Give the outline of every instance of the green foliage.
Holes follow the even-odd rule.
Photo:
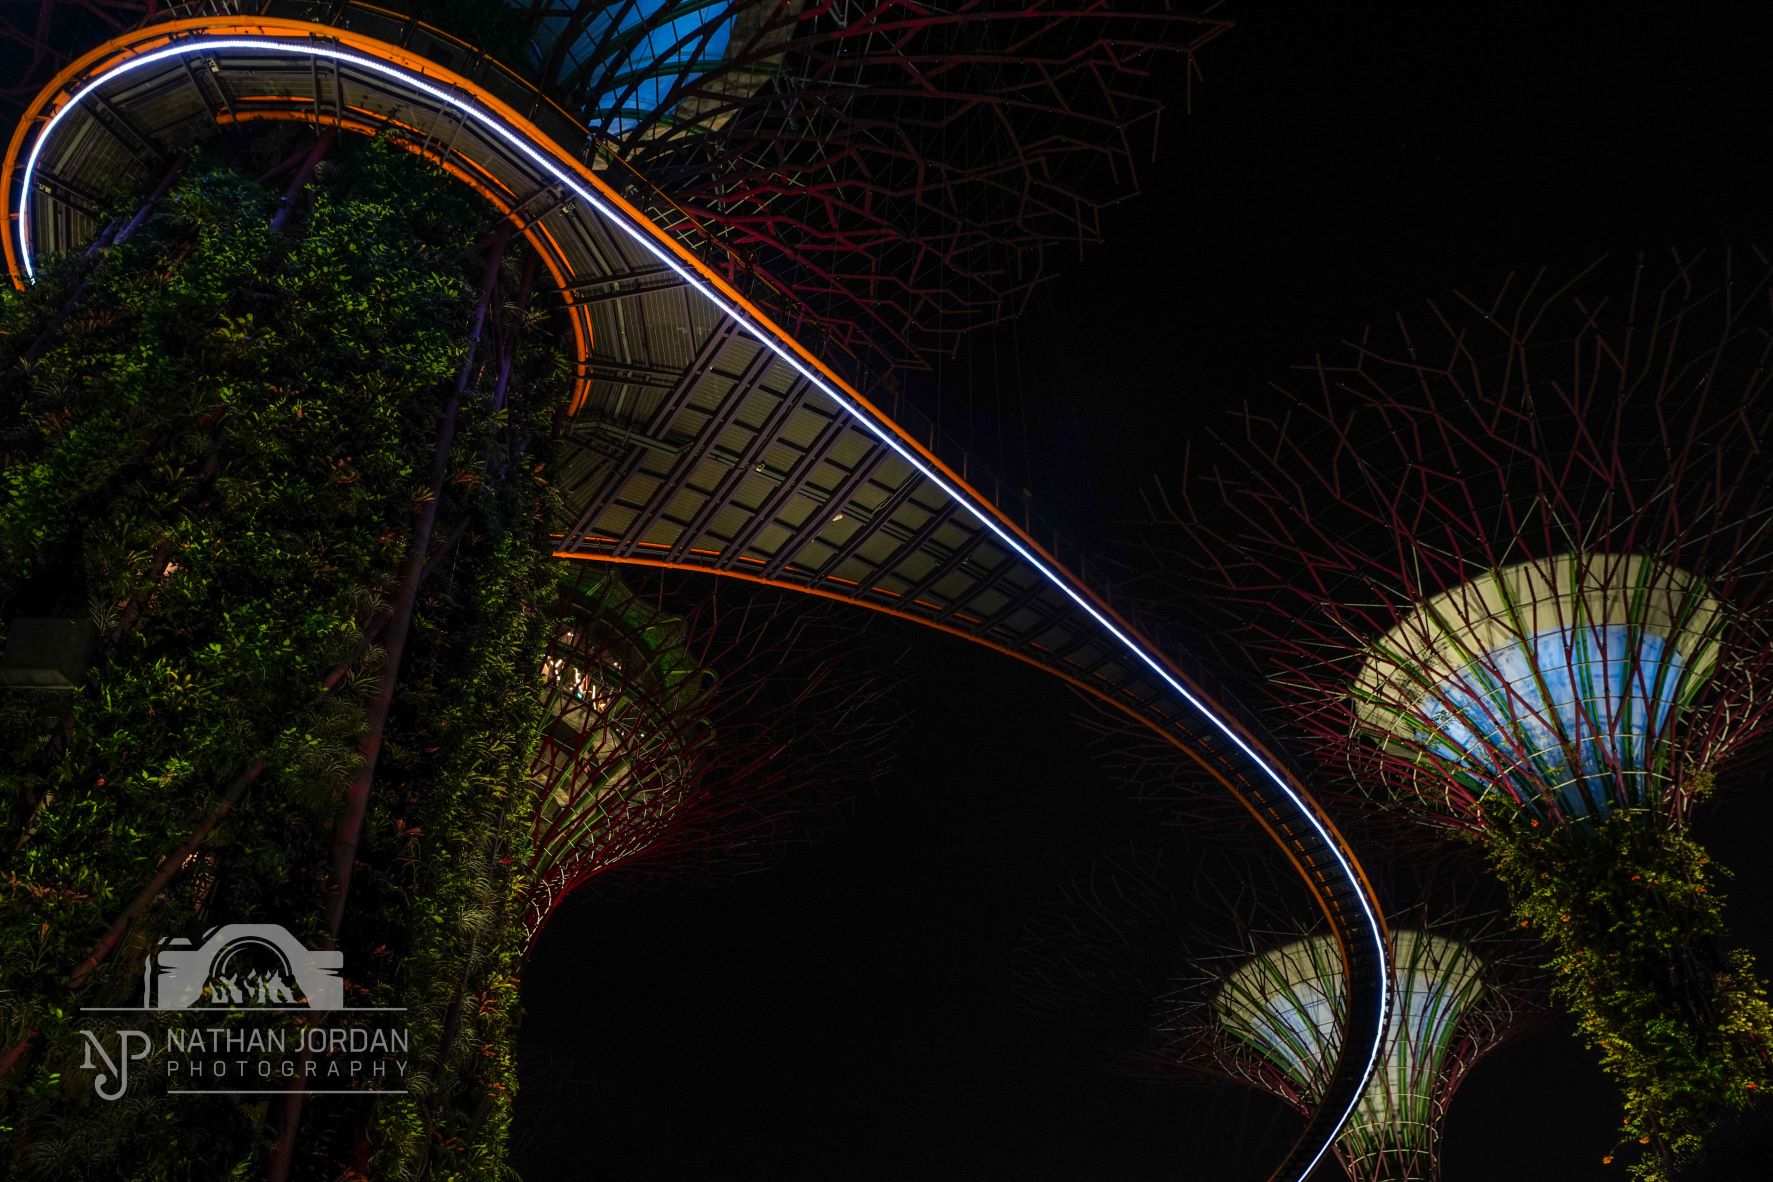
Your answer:
[[[1666,1180],[1671,1156],[1691,1153],[1718,1119],[1773,1084],[1766,1053],[1773,1045],[1773,1014],[1748,952],[1724,950],[1722,904],[1706,853],[1682,830],[1653,823],[1649,817],[1622,813],[1567,826],[1545,827],[1525,816],[1493,826],[1490,842],[1492,860],[1511,895],[1516,918],[1539,933],[1553,952],[1554,991],[1624,1094],[1624,1138],[1650,1147],[1633,1168],[1634,1177]]]
[[[390,871],[360,885],[379,946],[404,949],[390,981],[389,1003],[407,1007],[416,1064],[407,1095],[384,1101],[377,1110],[375,1177],[499,1177],[516,1084],[513,1050],[522,937],[520,923],[532,804],[525,775],[539,731],[541,700],[534,681],[546,641],[553,572],[533,539],[513,530],[478,554],[465,552],[438,589],[427,615],[430,638],[406,676],[383,775],[406,788],[402,799],[382,799],[369,831],[395,838],[368,862]]]
[[[224,1177],[264,1149],[263,1105],[144,1099],[128,1107],[96,1103],[78,1061],[75,1006],[136,1004],[144,952],[156,939],[233,921],[278,921],[312,942],[324,932],[318,891],[339,796],[360,764],[355,750],[382,658],[369,633],[391,597],[428,484],[441,408],[463,365],[479,264],[470,251],[490,217],[464,190],[401,151],[375,142],[337,148],[305,215],[287,235],[267,228],[277,194],[222,166],[193,162],[137,235],[82,270],[78,261],[51,266],[33,290],[0,301],[0,618],[90,616],[101,633],[96,660],[70,702],[0,691],[1,949],[0,1053],[35,1027],[47,1046],[0,1086],[0,1173],[62,1178],[115,1176],[124,1144],[131,1178]],[[535,600],[551,595],[543,470],[565,369],[546,332],[527,333],[503,411],[492,412],[493,367],[484,348],[462,403],[433,545],[455,539],[421,590],[341,942],[356,1004],[412,1005],[414,1056],[432,1040],[427,1095],[377,1107],[310,1105],[303,1140],[320,1161],[348,1162],[367,1133],[381,1176],[498,1177],[515,1076],[508,1045],[515,1014],[514,866],[523,864],[523,794],[542,632]],[[175,878],[77,996],[66,977],[169,852],[215,810],[230,782],[257,760],[266,770],[202,849],[203,867]],[[418,1017],[460,995],[477,995],[449,1040]]]

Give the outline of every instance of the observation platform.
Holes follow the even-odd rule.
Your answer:
[[[82,248],[100,232],[106,193],[122,179],[150,187],[175,153],[229,125],[281,119],[367,135],[387,132],[493,202],[540,255],[571,325],[577,364],[566,447],[554,478],[573,515],[556,548],[562,558],[699,570],[854,603],[985,645],[1049,672],[1161,734],[1243,802],[1311,886],[1345,956],[1347,1039],[1326,1097],[1275,1176],[1304,1177],[1323,1156],[1363,1090],[1377,1054],[1388,993],[1383,920],[1355,857],[1306,791],[1249,732],[1008,515],[845,380],[849,358],[818,348],[804,321],[785,327],[759,306],[794,307],[786,292],[750,299],[765,282],[710,239],[666,234],[647,213],[666,202],[573,118],[521,78],[463,43],[399,14],[354,4],[266,3],[256,15],[222,12],[146,24],[79,57],[38,96],[12,139],[4,164],[5,259],[16,282],[28,282],[41,258]]]

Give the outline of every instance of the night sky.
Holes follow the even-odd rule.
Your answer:
[[[1067,264],[1015,327],[980,336],[937,373],[945,421],[1078,537],[1106,550],[1139,540],[1142,493],[1214,417],[1375,319],[1458,289],[1487,293],[1510,271],[1576,265],[1604,252],[1757,240],[1773,157],[1766,129],[1769,29],[1748,4],[1398,6],[1387,16],[1231,5],[1240,26],[1205,50],[1191,116],[1176,102],[1142,193],[1112,212],[1108,243]],[[849,824],[769,872],[717,886],[583,892],[551,924],[525,980],[516,1163],[532,1179],[580,1174],[604,1178],[1264,1178],[1298,1129],[1279,1106],[1243,1091],[1097,1076],[1052,1042],[1014,1005],[1010,970],[1024,923],[1063,883],[1152,824],[1150,815],[1119,798],[1069,693],[1035,672],[959,642],[880,619],[868,629],[907,655],[904,738],[883,783],[858,795]],[[1445,1180],[1623,1178],[1599,1160],[1613,1142],[1614,1096],[1565,1026],[1554,1024],[1492,1055],[1454,1100],[1444,1152]],[[1750,786],[1706,805],[1697,833],[1736,874],[1730,914],[1739,940],[1773,966],[1772,873],[1760,838],[1773,814]]]

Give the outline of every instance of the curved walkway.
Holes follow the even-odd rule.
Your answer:
[[[577,517],[556,545],[560,557],[700,570],[855,603],[977,642],[1049,672],[1163,735],[1245,805],[1308,882],[1343,950],[1348,988],[1344,1049],[1318,1112],[1274,1176],[1304,1178],[1322,1158],[1363,1090],[1376,1061],[1390,996],[1383,919],[1358,861],[1309,794],[1244,727],[1006,514],[843,379],[837,370],[722,277],[734,269],[716,243],[665,233],[644,211],[665,201],[525,82],[462,43],[409,19],[364,5],[348,5],[330,26],[274,15],[197,17],[146,25],[86,53],[44,89],[13,136],[5,160],[6,262],[16,282],[29,282],[39,257],[80,247],[98,232],[104,194],[121,178],[148,182],[171,154],[229,124],[281,119],[393,138],[474,188],[508,215],[548,267],[571,324],[578,361],[567,450],[555,480]],[[307,15],[320,5],[269,5]]]

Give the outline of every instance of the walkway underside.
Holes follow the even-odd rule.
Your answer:
[[[150,25],[95,50],[44,91],[7,154],[8,266],[21,280],[43,258],[90,242],[119,177],[149,186],[172,154],[230,124],[290,119],[365,134],[388,131],[497,203],[542,256],[572,324],[579,364],[566,452],[555,479],[573,512],[557,550],[564,557],[708,570],[854,602],[968,638],[1045,669],[1163,733],[1244,802],[1309,881],[1347,956],[1349,1034],[1333,1087],[1280,1173],[1298,1177],[1320,1157],[1365,1083],[1386,999],[1381,920],[1353,856],[1302,789],[1247,735],[1119,617],[996,508],[843,382],[844,357],[818,357],[718,277],[725,261],[714,244],[671,239],[643,211],[660,199],[615,161],[596,160],[586,131],[514,76],[433,30],[377,10],[348,6],[338,27],[299,23],[321,5],[271,5],[292,18],[221,16]]]

